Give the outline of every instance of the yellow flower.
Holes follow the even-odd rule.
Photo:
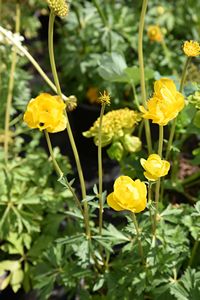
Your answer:
[[[184,107],[185,104],[183,95],[176,90],[176,87],[172,79],[163,78],[161,79],[156,81],[154,85],[154,92],[153,96],[147,103],[147,109],[140,105],[140,109],[143,113],[143,118],[148,119],[152,119],[153,123],[156,123],[163,126],[167,124],[170,120],[174,119],[178,114]]]
[[[98,98],[98,89],[95,87],[90,87],[87,92],[86,95],[86,96],[88,99],[90,103],[93,103],[97,102]]]
[[[144,175],[147,179],[151,181],[155,181],[159,179],[161,177],[167,175],[170,168],[170,164],[168,161],[164,160],[162,160],[160,156],[156,154],[151,154],[148,158],[147,160],[146,160],[142,158],[141,157],[140,162],[142,166],[145,170]]]
[[[43,130],[46,129],[47,131],[52,133],[62,131],[66,128],[67,120],[65,114],[64,116],[64,111],[66,106],[59,96],[53,96],[49,94],[45,93],[43,93],[34,99],[31,99],[29,103],[28,104],[26,111],[24,115],[24,120],[30,128],[39,128],[39,130]]]
[[[163,39],[163,37],[160,27],[156,25],[152,25],[150,26],[149,26],[147,30],[147,34],[150,40],[152,41],[161,42]]]
[[[117,178],[114,184],[114,192],[108,195],[107,200],[108,205],[112,208],[117,211],[125,210],[129,210],[135,213],[138,213],[142,211],[146,208],[147,198],[146,200],[147,192],[146,185],[138,179],[134,181],[129,177],[127,176],[119,176],[121,177]]]
[[[46,0],[49,6],[49,8],[53,10],[54,14],[58,16],[63,17],[67,16],[69,11],[69,7],[65,0]]]
[[[98,102],[102,104],[103,106],[103,104],[110,105],[110,96],[108,92],[104,91],[103,95],[101,92],[100,95],[98,98]]]
[[[185,41],[183,46],[183,50],[186,55],[190,57],[195,57],[200,55],[200,45],[197,41],[193,41],[191,40],[189,41]]]

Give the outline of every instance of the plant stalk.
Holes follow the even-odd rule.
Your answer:
[[[104,26],[108,31],[108,51],[111,52],[112,50],[112,40],[111,31],[109,27],[108,21],[102,9],[101,8],[101,7],[97,0],[92,0],[92,1],[98,12]]]
[[[165,159],[168,160],[170,152],[174,137],[176,126],[177,116],[173,121],[170,132],[170,134],[167,148],[166,153]],[[187,71],[187,69],[190,63],[191,59],[191,57],[187,57],[185,62],[182,74],[181,79],[179,90],[180,93],[182,93],[185,82]]]
[[[159,125],[159,139],[158,150],[158,154],[161,158],[162,160],[162,153],[163,145],[163,141],[164,133],[163,126]],[[160,177],[156,183],[155,197],[156,211],[158,208],[159,196],[160,188]]]
[[[54,25],[55,15],[51,9],[50,14],[49,21],[48,40],[49,52],[50,62],[54,79],[54,80],[57,90],[58,95],[62,98],[62,94],[59,81],[57,72],[56,67],[54,53],[53,37],[54,31]],[[67,124],[67,130],[69,138],[73,152],[76,163],[81,187],[82,197],[84,200],[86,197],[86,188],[81,165],[78,152],[76,146],[71,128],[68,118],[68,116],[66,112]],[[87,238],[90,238],[90,231],[89,220],[88,209],[88,205],[87,201],[84,201],[84,216],[86,231]]]
[[[191,266],[192,266],[196,253],[199,245],[199,240],[195,240],[195,242],[193,246],[190,259],[188,265]]]
[[[137,240],[138,244],[139,254],[141,258],[142,263],[145,267],[145,262],[143,249],[141,241],[139,228],[138,223],[136,217],[134,213],[131,213],[132,218],[136,232]]]
[[[144,68],[143,49],[143,39],[144,25],[146,10],[147,10],[148,0],[143,0],[142,4],[142,8],[141,12],[139,25],[138,42],[138,55],[139,65],[140,77],[141,93],[143,106],[146,108],[147,104],[146,103],[147,96],[146,98],[145,76]],[[150,132],[150,129],[149,120],[144,119],[145,129],[147,144],[149,154],[152,153],[151,130]]]
[[[83,215],[83,210],[80,202],[77,196],[74,191],[74,190],[68,181],[66,177],[64,177],[64,175],[56,160],[54,155],[50,138],[48,133],[47,130],[44,130],[45,136],[47,143],[49,151],[54,167],[55,170],[60,179],[63,178],[64,178],[65,182],[67,186],[71,192],[73,196],[75,201],[81,212]]]
[[[56,93],[57,93],[57,89],[55,85],[53,83],[48,77],[37,62],[26,49],[25,47],[24,47],[20,44],[15,41],[12,37],[13,36],[8,35],[7,31],[2,27],[0,25],[0,33],[2,33],[12,44],[13,45],[18,49],[19,49],[21,53],[23,53],[26,57],[32,64],[41,76],[46,82],[52,90]],[[67,98],[66,96],[62,94],[62,98],[65,100],[67,100]]]
[[[11,65],[9,80],[8,87],[8,91],[6,105],[5,122],[4,141],[4,156],[6,166],[8,162],[9,139],[10,133],[9,135],[10,123],[10,115],[12,103],[13,94],[14,82],[14,76],[16,67],[17,59],[17,50],[15,46],[14,45],[11,60],[12,60]],[[16,5],[16,13],[15,20],[16,18],[15,25],[15,33],[19,33],[20,29],[20,13],[21,15],[20,5],[18,2]]]
[[[102,123],[105,107],[106,104],[102,104],[100,115],[99,125],[98,136],[98,168],[99,186],[98,194],[99,198],[99,234],[102,235],[103,216],[103,184],[102,159]]]

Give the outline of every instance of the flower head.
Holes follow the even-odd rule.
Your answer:
[[[153,97],[148,100],[147,105],[147,109],[140,105],[140,109],[143,113],[143,118],[147,119],[151,119],[153,122],[163,126],[167,124],[170,120],[174,119],[178,114],[184,107],[185,104],[183,95],[177,91],[174,82],[170,79],[165,78],[161,78],[160,80],[155,81],[154,88],[154,92]]]
[[[101,92],[100,95],[98,98],[98,102],[102,104],[103,106],[103,104],[110,105],[110,96],[108,92],[104,91],[103,95]]]
[[[190,57],[195,57],[200,55],[200,45],[197,41],[193,41],[191,40],[189,41],[185,41],[183,46],[183,50],[186,55]]]
[[[160,27],[156,25],[152,25],[150,26],[149,26],[147,30],[147,34],[150,40],[152,41],[161,42],[163,39],[163,37]]]
[[[108,195],[107,200],[108,205],[112,208],[117,211],[125,210],[129,210],[135,213],[138,213],[142,211],[146,208],[147,198],[146,200],[147,192],[146,185],[138,179],[134,181],[129,177],[127,176],[121,176],[116,179],[116,180],[114,184],[114,191],[110,194]]]
[[[87,92],[86,95],[87,98],[91,104],[96,103],[98,99],[98,88],[94,87],[90,87]]]
[[[28,104],[26,111],[24,115],[24,120],[30,128],[39,128],[39,130],[43,130],[45,129],[49,132],[53,132],[51,133],[62,131],[66,128],[67,120],[65,114],[64,116],[64,111],[66,106],[62,100],[59,96],[53,96],[49,94],[45,93],[43,93],[34,99],[31,99],[29,103]]]
[[[118,139],[122,137],[126,134],[130,134],[133,132],[135,125],[139,122],[141,118],[140,114],[134,111],[127,108],[123,108],[125,109],[120,109],[108,112],[108,113],[103,116],[102,125],[102,145],[103,147],[109,144],[113,141]],[[84,136],[89,138],[93,136],[95,144],[98,145],[98,134],[100,117],[94,123],[92,127],[87,131],[82,133]]]
[[[60,17],[64,17],[68,15],[69,9],[69,7],[65,0],[46,0],[49,6],[49,8],[53,10],[54,14]]]
[[[161,177],[167,175],[170,168],[170,164],[168,161],[164,160],[162,160],[160,156],[156,154],[151,154],[148,158],[147,160],[146,160],[142,158],[141,157],[140,162],[142,166],[145,170],[144,175],[147,179],[151,181],[155,181],[159,179]]]

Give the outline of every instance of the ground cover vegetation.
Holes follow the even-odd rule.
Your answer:
[[[94,0],[90,1],[40,0],[18,0],[6,1],[0,0],[0,202],[0,290],[2,295],[10,288],[16,295],[21,291],[26,295],[33,290],[36,300],[59,299],[55,291],[61,291],[66,299],[99,300],[137,299],[198,300],[200,296],[199,242],[200,238],[200,193],[199,189],[200,175],[200,82],[199,78],[200,34],[200,2],[191,0],[163,1],[112,1]],[[87,110],[94,116],[87,129],[75,113],[84,109],[83,120],[88,121]],[[77,133],[77,127],[81,133],[81,140],[88,141],[87,154],[77,144],[80,138]],[[107,161],[113,161],[117,169],[104,172]],[[93,176],[92,186],[85,178],[85,171]],[[93,142],[96,155],[94,161],[89,143]],[[89,161],[96,165],[95,175],[90,167]]]

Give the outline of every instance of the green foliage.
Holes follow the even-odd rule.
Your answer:
[[[50,298],[55,287],[62,287],[67,295],[67,299],[94,300],[128,300],[133,299],[196,300],[200,298],[200,272],[198,255],[200,236],[200,206],[199,179],[200,149],[198,144],[200,123],[199,109],[198,60],[193,59],[193,68],[188,74],[184,93],[187,99],[187,104],[177,118],[175,140],[171,148],[171,172],[163,183],[158,207],[154,204],[155,185],[152,184],[152,191],[145,211],[137,215],[138,227],[134,224],[131,216],[126,212],[120,213],[109,210],[106,201],[107,190],[102,193],[104,218],[102,232],[98,229],[99,187],[95,184],[93,190],[82,199],[79,190],[74,190],[78,180],[70,180],[72,172],[68,159],[61,154],[58,148],[53,149],[54,156],[62,169],[64,176],[58,179],[53,169],[52,161],[40,146],[41,132],[28,131],[22,123],[22,115],[28,102],[35,94],[35,90],[43,90],[40,84],[32,89],[33,73],[27,64],[27,60],[18,53],[15,73],[9,139],[9,161],[5,164],[3,147],[0,148],[0,271],[1,282],[0,290],[4,290],[9,284],[15,293],[22,287],[25,291],[36,290],[38,299],[46,300]],[[69,18],[56,19],[56,61],[63,90],[67,94],[76,94],[81,102],[87,99],[87,90],[92,87],[111,92],[112,107],[138,107],[141,103],[140,72],[138,64],[138,21],[142,2],[138,1],[105,1],[101,0],[85,1],[71,1]],[[181,47],[184,40],[199,39],[199,30],[200,18],[197,12],[200,7],[199,1],[189,0],[185,6],[182,0],[172,1],[156,1],[149,2],[145,25],[143,43],[145,70],[145,80],[148,98],[152,96],[153,79],[165,76],[175,79],[178,87],[180,81],[178,74],[182,71],[183,59]],[[143,122],[134,132],[135,136],[131,136],[134,128],[125,127],[124,132],[117,132],[114,138],[108,135],[102,136],[102,146],[109,146],[107,150],[109,157],[119,162],[122,174],[145,180],[139,160],[148,156],[144,143],[142,149],[140,139],[144,141],[143,134]],[[38,0],[22,0],[23,5],[20,31],[26,39],[35,38],[31,42],[38,59],[42,56],[42,65],[46,52],[40,52],[42,41],[37,42],[37,31],[40,26],[38,15],[47,14],[47,2]],[[0,54],[2,63],[0,67],[0,129],[0,144],[4,142],[4,118],[12,58],[12,46],[0,38]],[[0,14],[2,25],[13,31],[16,0],[5,4]],[[151,42],[146,34],[149,25],[159,24],[164,37],[165,44]],[[88,207],[91,235],[85,233],[86,215],[84,207]],[[76,204],[68,187],[80,200],[81,210]],[[154,142],[158,138],[156,129],[152,134]],[[95,144],[98,145],[98,128],[96,128]],[[140,245],[142,246],[145,263],[142,262]],[[157,153],[157,142],[152,152]],[[168,145],[165,139],[164,151]],[[183,160],[187,153],[187,163]],[[89,137],[90,133],[86,132],[84,136]],[[167,127],[164,134],[169,135]],[[139,114],[136,124],[141,119]]]

